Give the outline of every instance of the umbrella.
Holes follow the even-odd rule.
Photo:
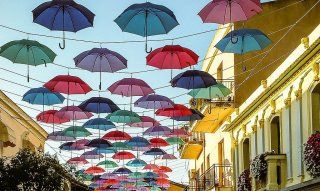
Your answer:
[[[179,45],[167,45],[165,46],[157,49],[153,51],[146,57],[147,61],[147,65],[148,65],[161,69],[181,69],[192,66],[197,64],[199,56],[191,50],[187,48],[183,47]]]
[[[173,101],[172,101],[168,98],[164,96],[153,94],[149,95],[147,95],[140,98],[134,103],[134,106],[143,108],[148,109],[157,109],[172,108],[174,105]]]
[[[112,157],[114,159],[120,160],[131,159],[135,158],[135,156],[130,152],[124,151],[119,152],[115,153]]]
[[[119,168],[113,171],[113,174],[118,174],[122,175],[125,174],[130,174],[133,172],[127,168],[123,167],[122,167],[120,168]]]
[[[145,170],[154,170],[159,168],[158,165],[154,164],[148,164],[142,169]]]
[[[113,154],[117,152],[118,151],[112,148],[95,148],[94,151],[98,153],[105,154]]]
[[[99,114],[102,113],[111,113],[116,111],[120,109],[113,101],[107,98],[99,97],[93,97],[81,103],[79,106],[83,111],[91,112]]]
[[[56,110],[47,110],[42,112],[36,116],[37,121],[39,121],[45,123],[49,123],[53,124],[53,133],[54,131],[54,125],[56,124],[60,124],[65,123],[70,121],[70,119],[65,117],[63,118],[58,117],[56,114],[58,111]]]
[[[102,139],[115,141],[130,140],[131,138],[132,137],[128,134],[124,132],[120,131],[111,131],[109,132],[102,137]]]
[[[156,112],[156,115],[160,116],[171,117],[175,117],[188,116],[192,114],[191,110],[186,107],[186,106],[179,104],[175,104],[173,108],[158,109]]]
[[[86,137],[92,135],[89,131],[84,128],[80,126],[72,126],[67,128],[62,131],[64,135],[74,137]]]
[[[122,31],[131,33],[139,35],[146,38],[145,52],[149,53],[153,50],[149,51],[147,46],[148,36],[150,36],[162,34],[166,34],[179,24],[173,12],[169,9],[163,6],[150,3],[146,2],[141,4],[134,4],[129,7],[120,15],[114,20],[122,30]]]
[[[158,177],[161,178],[169,178],[169,176],[162,172],[157,172]]]
[[[187,132],[184,128],[179,128],[181,129],[175,129],[171,132],[166,135],[168,137],[189,137],[190,135],[191,134]]]
[[[264,33],[257,29],[239,29],[230,32],[214,46],[217,48],[222,52],[227,53],[244,54],[248,52],[254,51],[261,50],[265,48],[272,43],[271,42],[271,41]],[[202,88],[204,87],[200,87],[198,88]]]
[[[61,144],[59,147],[59,149],[64,150],[73,150],[75,149],[70,146],[72,146],[74,142],[68,142]]]
[[[114,168],[119,166],[113,161],[109,160],[105,160],[100,162],[96,165],[99,166],[104,166],[106,168]]]
[[[213,0],[205,6],[198,14],[201,18],[203,22],[208,23],[218,23],[223,25],[229,22],[229,23],[233,23],[239,21],[243,21],[248,20],[248,19],[262,11],[260,0]]]
[[[128,178],[137,179],[137,180],[140,179],[144,178],[144,174],[140,172],[134,172],[130,174],[129,174]]]
[[[167,179],[163,178],[159,178],[159,180],[158,178],[156,183],[161,186],[170,186],[170,181]]]
[[[50,133],[47,138],[48,140],[57,141],[71,141],[75,140],[75,137],[68,136],[66,135],[61,131],[55,131],[57,132]]]
[[[100,178],[103,179],[116,179],[119,177],[115,174],[111,173],[104,173],[103,176],[102,174]]]
[[[209,87],[213,85],[217,84],[217,83],[214,77],[208,73],[203,71],[195,70],[188,70],[184,72],[179,74],[173,78],[170,82],[172,87],[178,87],[186,89],[190,89],[205,88]]]
[[[7,43],[0,48],[0,56],[1,56],[8,59],[14,63],[27,65],[28,70],[27,77],[28,83],[29,81],[29,66],[36,66],[40,65],[54,62],[56,55],[51,49],[44,45],[39,43],[40,42],[29,40],[24,40],[26,39],[22,40],[12,41],[8,43]]]
[[[43,3],[33,10],[33,20],[34,22],[47,28],[54,31],[63,31],[63,45],[59,44],[60,48],[63,49],[65,48],[65,31],[72,32],[76,32],[85,28],[93,26],[94,17],[95,15],[89,10],[85,7],[79,4],[72,0],[54,0],[47,2]]]
[[[146,130],[143,134],[143,135],[156,136],[161,136],[171,132],[172,130],[166,126],[153,126],[155,127],[151,127]]]
[[[129,123],[125,124],[131,127],[139,127],[143,128],[146,127],[150,127],[160,125],[160,123],[154,119],[150,117],[146,116],[140,116],[141,122]]]
[[[161,138],[153,138],[149,140],[151,144],[150,146],[153,147],[164,147],[169,146],[169,143],[165,140]]]
[[[108,89],[111,93],[128,97],[137,96],[144,96],[149,94],[154,93],[154,91],[147,83],[140,79],[132,78],[123,78],[123,79],[116,82],[111,85]]]
[[[106,131],[111,129],[116,128],[115,124],[114,124],[106,119],[104,118],[94,118],[96,119],[91,119],[86,122],[81,126],[85,128],[86,128],[102,130]]]
[[[90,167],[84,171],[84,173],[89,174],[98,174],[103,173],[106,171],[102,168],[97,166],[94,166]]]
[[[51,91],[45,88],[41,87],[39,88],[34,88],[27,91],[23,96],[22,100],[31,104],[38,105],[48,105],[48,106],[56,104],[61,104],[66,99],[59,93],[51,92]]]
[[[158,155],[162,155],[167,154],[165,151],[159,148],[151,148],[151,149],[143,153],[145,155],[154,155],[152,156]]]
[[[158,177],[158,175],[156,173],[152,172],[146,172],[144,176],[146,178],[150,179],[154,179]]]
[[[80,68],[93,72],[99,72],[100,74],[100,83],[99,88],[101,91],[101,84],[102,72],[108,72],[113,73],[123,69],[127,68],[127,60],[122,56],[116,52],[110,50],[106,48],[93,48],[93,49],[83,52],[74,58],[75,65]]]
[[[111,121],[111,122],[120,123],[132,123],[141,122],[140,116],[134,112],[126,110],[119,110],[110,114],[105,118]]]
[[[114,142],[113,144],[113,148],[117,150],[130,150],[133,148],[129,146],[125,143],[127,142]]]
[[[108,141],[104,139],[98,138],[97,139],[93,139],[88,143],[85,145],[89,147],[104,148],[111,148],[112,146],[112,144]]]
[[[74,158],[70,158],[67,162],[69,164],[74,164],[79,165],[80,164],[81,165],[88,164],[88,161],[85,159],[81,157],[72,157]]]
[[[55,114],[59,117],[62,118],[67,118],[71,120],[75,120],[88,119],[92,117],[93,115],[92,113],[83,111],[78,107],[76,106],[66,106],[62,108]]]
[[[162,160],[166,160],[166,164],[167,164],[167,160],[174,160],[178,158],[174,155],[172,154],[166,154],[161,157]],[[165,176],[164,178],[166,178]]]
[[[134,159],[130,161],[126,164],[126,165],[130,167],[143,167],[148,164],[143,160],[139,159]]]
[[[89,143],[89,140],[85,139],[81,139],[76,141],[75,141],[72,146],[73,147],[79,150],[85,149],[88,147],[85,145]]]
[[[204,115],[202,113],[195,109],[190,109],[192,113],[191,115],[176,117],[172,117],[173,120],[180,121],[193,121],[200,120],[204,118]]]
[[[165,140],[171,145],[176,144],[183,145],[185,143],[181,138],[177,137],[170,137]]]
[[[84,152],[81,156],[82,158],[89,159],[98,159],[103,158],[103,155],[94,151],[88,151]]]
[[[158,172],[162,172],[165,173],[172,172],[172,169],[166,166],[158,166],[160,167],[156,170],[154,171]]]
[[[207,88],[203,88],[191,90],[188,94],[194,98],[201,99],[207,99],[222,98],[227,96],[231,94],[232,92],[232,91],[221,83],[217,83],[216,85],[211,86]]]
[[[146,147],[150,145],[149,141],[146,139],[142,137],[137,137],[139,136],[135,137],[134,137],[129,140],[126,144],[129,146],[134,147]]]

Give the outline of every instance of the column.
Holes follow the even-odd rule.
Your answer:
[[[285,101],[285,107],[283,111],[282,123],[283,131],[283,136],[285,151],[286,156],[287,160],[287,179],[291,179],[292,177],[292,138],[291,125],[291,99],[289,98],[288,97]]]
[[[297,149],[297,156],[296,158],[297,162],[298,176],[304,177],[303,176],[303,143],[302,118],[302,89],[300,89],[295,92],[296,96],[296,101],[294,102],[295,104],[296,112],[294,113],[294,117],[296,128],[296,141],[294,141],[295,147],[294,149]]]
[[[265,131],[264,126],[265,126],[264,122],[265,123],[264,119],[261,119],[259,122],[261,133],[261,142],[262,152],[260,153],[264,153],[265,151]]]
[[[251,142],[251,159],[253,159],[257,154],[257,125],[253,125],[252,128],[251,138],[249,139],[251,139],[250,144]]]

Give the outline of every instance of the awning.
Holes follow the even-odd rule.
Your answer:
[[[201,153],[203,148],[202,143],[198,142],[189,142],[185,144],[182,149],[181,154],[181,159],[198,159],[198,157],[199,157]]]
[[[0,121],[0,141],[3,142],[3,146],[6,147],[15,147],[16,145],[16,140],[14,132],[10,127],[5,126],[5,124]]]

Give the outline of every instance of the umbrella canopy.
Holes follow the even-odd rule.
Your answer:
[[[143,153],[145,155],[153,155],[151,156],[162,155],[167,154],[165,151],[159,148],[151,148],[151,149]]]
[[[103,173],[106,171],[102,168],[97,166],[94,166],[90,167],[84,171],[84,173],[89,174],[98,174]]]
[[[62,131],[64,135],[74,137],[86,137],[92,135],[88,130],[80,126],[72,126],[67,128]]]
[[[144,178],[144,174],[140,172],[132,172],[134,173],[129,174],[128,178],[135,179],[137,180],[140,179]]]
[[[130,152],[124,151],[119,152],[115,153],[112,157],[114,159],[121,160],[132,159],[136,157]]]
[[[128,146],[126,142],[114,142],[113,144],[113,148],[117,150],[130,150],[133,148],[129,146]]]
[[[92,117],[93,115],[92,113],[83,111],[78,107],[76,106],[66,106],[62,108],[55,114],[59,117],[62,118],[67,118],[71,120],[75,120],[88,119]]]
[[[78,77],[69,75],[58,75],[43,85],[52,92],[57,92],[66,94],[70,95],[71,94],[85,94],[91,91],[92,89],[91,87]]]
[[[181,138],[177,137],[170,137],[165,140],[171,145],[177,144],[182,145],[185,143]]]
[[[154,93],[154,91],[147,83],[140,79],[132,78],[125,78],[123,79],[118,81],[112,84],[108,89],[111,93],[128,97],[137,96],[144,96],[149,94]]]
[[[94,118],[96,119],[91,119],[86,122],[81,126],[85,128],[86,128],[102,130],[106,131],[111,129],[116,128],[115,124],[114,124],[106,119],[104,118]]]
[[[190,89],[205,88],[209,87],[213,85],[217,84],[217,83],[214,77],[208,73],[203,71],[195,70],[188,70],[184,72],[179,74],[173,78],[170,82],[172,87],[177,87],[186,89]]]
[[[74,142],[68,142],[61,144],[59,147],[59,149],[64,150],[74,150],[76,149],[72,148],[72,146]]]
[[[148,164],[142,169],[145,170],[154,170],[159,168],[158,165],[154,164]]]
[[[148,164],[143,160],[139,159],[134,159],[130,161],[126,164],[126,165],[130,167],[143,167]]]
[[[73,143],[72,147],[73,147],[79,150],[85,149],[88,147],[85,145],[89,143],[89,140],[85,139],[80,139],[78,140],[77,140]]]
[[[173,120],[180,121],[193,121],[200,120],[204,118],[204,115],[202,113],[195,109],[190,109],[192,113],[193,114],[185,116],[177,117],[172,117]]]
[[[161,124],[160,123],[154,119],[148,116],[140,116],[141,122],[129,123],[125,124],[131,127],[138,127],[142,128],[147,127],[157,126]]]
[[[168,137],[181,137],[185,138],[190,136],[191,134],[187,132],[184,128],[179,128],[181,129],[175,129],[171,132],[166,135]]]
[[[148,65],[161,69],[181,69],[192,66],[197,64],[199,57],[198,55],[191,50],[187,48],[183,47],[179,45],[167,45],[165,46],[157,49],[153,51],[146,57],[147,61],[147,65]]]
[[[142,97],[137,100],[134,104],[135,107],[139,107],[147,109],[157,109],[172,108],[174,105],[173,101],[172,101],[168,98],[164,96],[153,94],[149,95],[147,95]]]
[[[118,151],[112,148],[114,147],[110,148],[96,148],[92,151],[98,152],[96,153],[107,154],[113,154],[117,152]]]
[[[221,52],[228,53],[244,54],[248,52],[254,51],[261,50],[265,48],[272,43],[271,41],[264,33],[257,29],[239,29],[230,32],[214,46],[219,49]]]
[[[36,66],[40,65],[54,62],[56,55],[51,49],[44,45],[36,41],[28,40],[23,39],[23,40],[12,41],[0,47],[0,56],[4,57],[4,58],[8,59],[14,63],[20,64],[24,64],[28,66],[28,72],[27,77],[29,82],[29,66]]]
[[[136,136],[138,137],[134,137],[129,140],[126,144],[129,146],[134,147],[146,147],[150,145],[149,141],[146,139],[142,137]]]
[[[90,163],[84,158],[80,157],[72,157],[74,158],[70,158],[67,162],[69,164],[82,165]]]
[[[133,172],[127,168],[123,167],[122,167],[120,168],[119,168],[113,171],[113,174],[118,174],[122,175],[126,174],[130,174]]]
[[[116,111],[120,109],[113,101],[107,98],[99,97],[93,97],[81,103],[79,106],[82,110],[99,114],[100,113],[111,113]]]
[[[55,114],[59,111],[55,110],[48,110],[43,112],[42,112],[36,116],[37,121],[40,121],[46,123],[56,124],[60,124],[65,123],[70,121],[70,119],[66,117],[62,118],[59,117]]]
[[[146,130],[143,134],[143,135],[156,136],[161,136],[171,132],[172,130],[166,126],[153,126],[155,127],[151,127]]]
[[[175,155],[171,154],[166,154],[162,156],[161,159],[170,160],[178,159],[177,158]]]
[[[172,169],[166,166],[159,166],[159,169],[158,169],[154,171],[165,173],[172,172]]]
[[[149,140],[151,144],[150,146],[153,147],[164,147],[169,146],[169,143],[165,140],[161,138],[153,138]]]
[[[111,148],[112,146],[112,144],[108,141],[104,139],[98,138],[97,139],[93,139],[88,143],[84,146],[92,147],[101,148]]]
[[[188,116],[192,114],[191,110],[185,106],[180,104],[175,104],[173,108],[158,109],[156,112],[156,115],[160,116],[171,117],[175,117]]]
[[[141,122],[140,116],[134,112],[126,110],[118,110],[108,115],[106,118],[107,119],[110,121],[117,123],[132,123]]]
[[[106,134],[102,137],[102,139],[115,141],[130,140],[131,138],[131,137],[128,133],[120,131],[116,131],[118,130],[114,131],[111,131]]]
[[[231,94],[232,92],[232,91],[221,83],[217,83],[216,85],[211,86],[207,88],[203,88],[191,90],[188,94],[194,98],[201,99],[207,99],[222,98],[227,96]]]
[[[144,176],[146,178],[151,179],[155,179],[159,176],[155,173],[153,172],[146,172]]]
[[[231,0],[233,1],[227,0],[213,0],[205,6],[198,14],[201,18],[204,23],[216,23],[224,25],[224,24],[229,23],[233,23],[239,21],[243,21],[248,20],[248,19],[262,11],[260,0]]]
[[[52,92],[46,88],[41,87],[39,88],[34,88],[27,91],[23,96],[22,100],[27,102],[31,104],[38,105],[47,105],[62,104],[65,99],[60,93],[56,93]]]
[[[83,153],[80,157],[87,159],[98,159],[103,158],[103,155],[94,151],[87,151]]]
[[[118,177],[118,175],[111,173],[104,173],[103,176],[102,174],[100,178],[103,179],[117,179]]]
[[[49,134],[47,138],[48,140],[57,141],[71,141],[75,140],[75,137],[68,136],[66,135],[61,131],[56,131],[54,132]]]
[[[118,167],[117,163],[113,162],[115,161],[107,160],[105,160],[100,162],[96,165],[99,166],[104,166],[106,168],[113,168]]]

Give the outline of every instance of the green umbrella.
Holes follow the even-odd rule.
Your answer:
[[[134,112],[126,110],[118,110],[108,115],[106,118],[107,119],[112,122],[119,123],[134,123],[141,122],[140,116]]]
[[[0,48],[0,56],[1,56],[8,59],[14,63],[20,64],[24,64],[28,66],[28,73],[27,77],[29,82],[29,66],[36,66],[53,62],[56,56],[56,55],[51,49],[44,45],[39,43],[40,42],[29,40],[24,40],[26,39],[22,40],[12,41],[8,43],[7,43]]]
[[[125,142],[114,142],[113,144],[113,148],[117,150],[132,150],[132,147],[128,146]]]
[[[158,187],[154,186],[149,190],[152,191],[160,191],[162,190]]]
[[[144,174],[140,172],[135,172],[131,173],[128,177],[128,178],[135,179],[140,179],[144,178]]]
[[[171,145],[176,144],[180,144],[181,145],[185,143],[181,138],[177,137],[169,137],[171,138],[167,138],[166,141]]]
[[[137,187],[144,187],[149,186],[148,183],[140,181],[136,182],[135,182],[134,186]]]
[[[99,166],[104,166],[106,168],[114,168],[119,166],[113,161],[109,160],[105,160],[100,162],[96,165]]]
[[[72,126],[70,127],[69,127],[64,130],[63,129],[63,133],[65,136],[80,137],[86,137],[91,135],[91,134],[88,130],[83,127],[79,126]]]
[[[188,94],[194,98],[203,99],[207,99],[220,98],[225,97],[232,93],[232,91],[221,83],[217,83],[216,85],[211,86],[207,88],[194,89],[189,92]]]

